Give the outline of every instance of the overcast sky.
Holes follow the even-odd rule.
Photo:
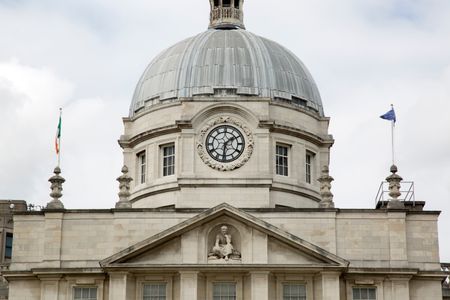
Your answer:
[[[123,130],[121,118],[127,116],[130,102],[137,81],[151,59],[162,50],[183,39],[206,30],[209,16],[209,0],[172,1],[134,0],[0,0],[0,199],[21,199],[44,206],[49,200],[49,178],[56,163],[53,144],[59,107],[63,107],[62,162],[63,175],[66,179],[63,201],[67,208],[111,208],[117,200],[118,185],[114,178],[120,175],[122,156],[117,141]],[[426,209],[442,211],[439,223],[442,262],[450,260],[450,0],[275,0],[245,0],[245,23],[248,30],[278,42],[296,53],[312,73],[321,91],[326,115],[331,117],[330,131],[336,139],[331,158],[331,174],[335,179],[333,191],[337,208],[373,208],[379,184],[390,173],[390,124],[378,117],[389,110],[390,103],[395,104],[397,113],[397,153],[399,173],[406,180],[415,182],[416,199],[426,201]]]

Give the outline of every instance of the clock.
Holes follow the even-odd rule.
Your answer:
[[[210,167],[219,171],[230,171],[242,167],[250,158],[253,152],[254,146],[254,140],[253,135],[249,127],[243,122],[230,116],[220,116],[206,122],[206,124],[200,129],[198,134],[197,151],[203,162]]]
[[[243,134],[236,127],[229,125],[220,125],[220,126],[213,128],[207,136],[205,143],[206,148],[209,155],[215,160],[219,162],[226,163],[232,162],[239,158],[242,154],[245,148],[245,140]]]

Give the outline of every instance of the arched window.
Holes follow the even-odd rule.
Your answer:
[[[239,9],[240,0],[234,0],[234,7],[237,9]]]
[[[219,0],[214,0],[214,7],[218,7],[219,5]]]
[[[230,7],[231,5],[231,0],[223,0],[223,7]]]

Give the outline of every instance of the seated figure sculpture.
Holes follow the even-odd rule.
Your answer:
[[[216,234],[215,243],[211,251],[208,256],[208,259],[224,259],[226,262],[230,259],[236,260],[240,260],[241,256],[240,252],[235,249],[232,244],[232,238],[231,234],[229,234],[227,225],[222,225],[220,233]]]

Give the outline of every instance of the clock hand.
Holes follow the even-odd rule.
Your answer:
[[[221,148],[222,150],[222,161],[226,160],[225,159],[225,150],[227,143],[227,141],[225,141],[222,146]]]
[[[233,136],[233,137],[227,140],[224,144],[224,145],[228,146],[228,143],[231,142],[237,138]]]
[[[228,143],[234,139],[234,138],[235,137],[231,138],[224,142],[222,148],[221,146],[222,150],[222,161],[225,161],[226,157],[226,150],[228,150]]]

